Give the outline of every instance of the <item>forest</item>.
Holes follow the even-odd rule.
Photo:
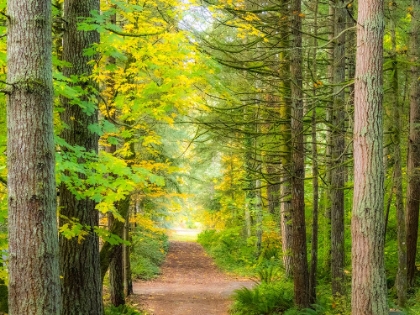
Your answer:
[[[350,315],[420,314],[420,287],[418,241],[420,194],[420,0],[156,0],[0,0],[0,106],[5,114],[0,119],[0,314],[23,315],[85,315],[148,314],[128,301],[136,279],[150,279],[158,275],[169,246],[168,229],[178,225],[201,230],[198,241],[224,272],[259,279],[254,287],[238,289],[233,295],[230,315]]]

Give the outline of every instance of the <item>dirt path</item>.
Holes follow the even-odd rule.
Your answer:
[[[167,258],[162,268],[162,275],[158,278],[152,281],[142,282],[136,282],[133,284],[135,296],[135,300],[155,315],[227,315],[230,302],[229,297],[234,290],[244,286],[251,287],[253,282],[248,280],[233,278],[224,274],[218,270],[211,259],[205,253],[203,249],[199,244],[191,242],[183,242],[175,241],[171,243]]]

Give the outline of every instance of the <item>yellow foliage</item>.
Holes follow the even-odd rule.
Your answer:
[[[130,219],[130,223],[134,223],[136,224],[144,230],[148,230],[152,232],[162,233],[166,233],[166,229],[158,227],[157,227],[155,222],[150,218],[145,215],[141,214],[136,214],[135,216]]]

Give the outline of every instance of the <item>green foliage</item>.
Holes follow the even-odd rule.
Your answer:
[[[198,235],[198,241],[211,255],[215,260],[218,266],[225,270],[241,274],[245,274],[249,275],[254,274],[258,258],[255,255],[255,247],[253,241],[248,241],[242,236],[242,227],[234,227],[218,232],[214,230],[206,230]]]
[[[132,269],[133,278],[150,279],[161,273],[159,267],[163,262],[169,247],[168,237],[164,231],[160,229],[150,229],[144,226],[141,226],[134,231],[132,235],[131,269]]]
[[[228,271],[245,275],[257,276],[264,282],[269,282],[277,277],[281,268],[282,263],[279,256],[280,250],[278,247],[280,243],[270,242],[270,237],[263,239],[262,249],[259,256],[256,255],[255,237],[245,238],[242,227],[236,226],[219,232],[214,230],[206,230],[199,234],[197,240],[210,254],[221,268]]]
[[[413,294],[409,299],[407,303],[407,315],[415,315],[420,314],[420,288],[417,288],[415,292]]]
[[[261,283],[270,283],[275,281],[279,279],[280,275],[280,270],[281,270],[277,265],[272,263],[269,261],[262,266],[259,266],[258,270],[257,268],[257,274]]]
[[[3,279],[0,279],[0,314],[6,313],[7,315],[8,311],[8,288]]]
[[[80,199],[89,198],[97,202],[96,208],[103,213],[111,212],[117,220],[123,221],[115,207],[115,203],[125,198],[130,192],[139,187],[143,187],[149,184],[156,186],[162,186],[166,183],[162,177],[152,173],[149,169],[137,165],[133,166],[129,166],[127,162],[108,153],[101,151],[98,156],[95,152],[87,152],[84,148],[77,146],[71,146],[59,137],[56,137],[56,143],[62,150],[56,154],[57,165],[56,170],[58,184],[65,183],[71,192]]]
[[[293,284],[285,281],[279,282],[270,282],[268,283],[264,282],[251,289],[243,288],[235,291],[233,296],[234,302],[231,310],[231,314],[236,315],[260,315],[281,314],[285,311],[293,306]]]
[[[330,313],[325,313],[325,309],[321,306],[317,305],[312,305],[312,308],[308,308],[300,310],[295,308],[292,308],[284,312],[283,315],[315,315],[328,314],[332,314]],[[347,313],[343,313],[343,315],[345,314]]]
[[[121,305],[117,307],[111,305],[105,308],[105,315],[122,315],[120,314],[129,315],[145,315],[146,313],[138,311],[138,310],[133,307],[129,305]]]

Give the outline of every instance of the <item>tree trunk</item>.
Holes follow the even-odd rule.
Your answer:
[[[110,290],[111,302],[113,306],[125,305],[124,286],[123,263],[123,257],[122,244],[118,244],[120,245],[115,246],[114,255],[115,255],[112,259],[110,265]]]
[[[383,315],[388,314],[386,294],[386,287],[384,263],[384,213],[383,209],[384,197],[383,148],[382,83],[383,42],[384,28],[383,1],[379,0],[359,1],[358,14],[356,64],[354,134],[354,187],[352,229],[352,315]]]
[[[317,131],[317,119],[316,108],[312,109],[311,126],[311,142],[312,164],[312,168],[313,200],[312,223],[311,248],[311,260],[309,274],[309,282],[310,304],[316,304],[317,271],[318,265],[318,229],[319,207],[319,182],[318,178],[319,174],[318,165]],[[318,40],[317,38],[318,34],[318,0],[313,1],[314,18],[313,33],[314,33],[312,59],[313,57],[312,71],[317,74],[317,66]],[[313,96],[316,97],[317,93],[317,89],[314,85],[313,92]]]
[[[333,90],[332,112],[331,123],[332,121],[331,142],[331,192],[330,196],[331,200],[331,282],[333,295],[344,296],[345,294],[344,268],[345,260],[345,252],[344,247],[345,243],[344,232],[344,196],[345,174],[345,168],[344,164],[345,158],[345,97],[343,85],[345,80],[346,59],[345,52],[345,35],[347,11],[346,10],[346,3],[340,0],[334,0],[332,4],[334,12],[334,40],[332,72]]]
[[[112,305],[117,306],[125,304],[124,285],[124,268],[123,261],[124,263],[123,250],[123,244],[119,244],[113,246],[111,251],[109,267],[110,290],[111,300]],[[111,221],[111,233],[115,234],[122,239],[124,238],[124,222],[113,219]],[[120,201],[118,205],[118,210],[121,215],[128,221],[128,211],[130,204],[130,197],[126,197],[126,198]],[[101,252],[102,255],[102,249]]]
[[[7,89],[7,118],[8,128],[7,149],[8,183],[9,272],[9,314],[13,315],[34,314],[59,315],[61,310],[57,221],[56,213],[55,153],[53,126],[53,107],[51,1],[33,0],[29,6],[27,0],[9,0],[7,5],[8,23],[7,52],[8,58]]]
[[[279,53],[279,74],[280,78],[279,97],[279,117],[281,122],[280,127],[281,142],[280,147],[280,157],[282,170],[281,173],[280,199],[280,226],[282,242],[282,251],[284,268],[286,277],[291,277],[293,272],[292,257],[291,249],[292,245],[291,207],[291,179],[290,177],[292,157],[291,138],[291,115],[290,92],[290,55],[287,51],[289,44],[289,23],[284,22],[279,24],[279,32],[281,40],[281,45],[285,49]],[[284,16],[288,16],[289,12],[288,5],[289,0],[280,1],[281,11]]]
[[[306,233],[304,191],[304,179],[305,175],[304,162],[303,112],[302,87],[302,43],[301,0],[293,0],[291,3],[291,40],[293,49],[290,60],[291,88],[292,114],[291,126],[292,136],[292,182],[292,245],[293,269],[295,304],[300,308],[309,307],[309,282],[307,256]]]
[[[390,2],[389,8],[390,12],[390,26],[392,50],[391,61],[392,59],[392,68],[390,101],[392,105],[392,131],[391,135],[393,140],[393,158],[394,162],[393,189],[395,193],[395,202],[397,225],[398,253],[398,264],[395,285],[398,300],[397,304],[401,307],[405,307],[407,292],[407,259],[406,242],[405,215],[403,199],[401,148],[401,115],[402,107],[399,100],[400,93],[398,79],[399,67],[397,57],[396,19],[394,3]]]
[[[416,268],[416,261],[418,234],[420,196],[420,82],[418,78],[420,77],[420,67],[418,64],[420,61],[420,0],[412,0],[412,13],[411,24],[410,47],[411,78],[410,101],[410,127],[408,147],[408,158],[407,171],[408,175],[407,196],[406,212],[407,248],[407,277],[409,286],[414,286],[415,282]]]
[[[263,207],[261,193],[261,180],[257,178],[256,183],[255,205],[256,217],[256,235],[257,239],[256,246],[257,249],[256,256],[259,257],[261,253],[262,249],[263,223]]]
[[[278,220],[280,212],[280,186],[279,181],[280,183],[279,170],[275,163],[274,165],[275,159],[271,156],[269,157],[270,161],[267,164],[267,172],[270,179],[270,182],[267,183],[267,192],[268,212],[272,215]]]
[[[63,183],[60,188],[60,204],[61,214],[68,218],[77,218],[82,225],[92,228],[89,233],[80,244],[76,238],[70,239],[60,236],[62,289],[63,309],[63,315],[96,314],[103,315],[102,288],[99,259],[99,244],[98,237],[93,231],[93,227],[100,225],[94,200],[76,198]],[[63,68],[63,74],[68,77],[75,76],[79,78],[84,77],[80,84],[83,90],[94,92],[92,88],[93,84],[89,77],[92,72],[92,65],[88,63],[92,58],[84,53],[85,49],[90,48],[99,41],[99,34],[95,31],[86,32],[77,30],[77,25],[81,18],[90,16],[90,12],[94,10],[99,11],[99,0],[66,0],[64,4],[64,11],[65,29],[63,37],[63,59],[73,66]],[[64,111],[61,115],[63,121],[68,127],[62,131],[62,137],[67,143],[84,147],[88,151],[98,152],[98,137],[88,130],[89,125],[97,123],[97,110],[93,109],[89,112],[74,104],[69,99],[63,98],[62,102]],[[88,101],[92,99],[92,95],[86,95],[83,100]],[[60,225],[65,222],[61,219]]]
[[[129,245],[123,245],[123,272],[124,282],[125,296],[128,296],[134,293],[133,291],[132,278],[130,259],[130,252],[131,246]],[[124,227],[124,240],[125,240],[131,243],[132,240],[130,234],[130,211],[129,211]]]

